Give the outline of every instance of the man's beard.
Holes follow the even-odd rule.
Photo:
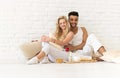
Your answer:
[[[72,25],[72,24],[69,25],[73,28],[77,27],[77,24]]]

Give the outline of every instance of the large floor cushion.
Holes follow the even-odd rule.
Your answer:
[[[22,51],[24,56],[28,59],[34,57],[37,53],[41,51],[41,49],[42,45],[40,41],[36,42],[28,42],[21,45],[20,48]]]

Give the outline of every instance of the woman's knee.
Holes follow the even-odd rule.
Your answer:
[[[46,44],[42,47],[42,51],[44,51],[47,56],[48,52],[49,54],[52,48],[52,46],[48,43],[44,43]]]

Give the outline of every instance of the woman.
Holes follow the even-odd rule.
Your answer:
[[[27,64],[36,64],[42,61],[45,56],[49,55],[53,57],[53,59],[49,59],[53,62],[56,62],[54,61],[58,58],[61,58],[66,61],[68,60],[68,55],[64,50],[60,49],[59,49],[56,47],[50,44],[52,43],[60,45],[62,47],[63,47],[69,43],[72,39],[74,35],[73,32],[72,33],[69,29],[69,24],[66,17],[64,16],[60,16],[62,17],[59,17],[57,21],[57,23],[56,27],[57,25],[55,33],[53,34],[55,38],[51,38],[47,36],[42,36],[41,40],[44,44],[43,46],[42,44],[42,49],[40,53],[28,61]]]

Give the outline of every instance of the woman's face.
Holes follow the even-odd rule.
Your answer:
[[[67,27],[67,23],[65,19],[60,19],[59,21],[59,25],[62,30],[65,30]]]

